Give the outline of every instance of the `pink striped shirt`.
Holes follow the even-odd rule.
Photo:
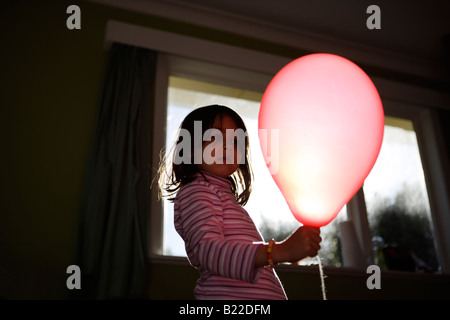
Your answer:
[[[175,228],[184,241],[188,258],[191,264],[199,270],[200,276],[194,291],[196,299],[246,299],[283,300],[287,299],[283,288],[274,270],[268,266],[259,268],[253,267],[259,245],[264,242],[252,220],[244,208],[238,204],[230,189],[231,183],[226,179],[204,172],[204,178],[199,172],[194,181],[184,186],[178,191],[174,205],[174,214]]]

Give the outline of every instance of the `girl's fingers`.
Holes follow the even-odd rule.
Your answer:
[[[322,239],[320,236],[320,230],[319,228],[311,227],[305,227],[304,225],[303,230],[307,237],[308,237],[315,242],[320,243]]]
[[[319,243],[314,242],[312,243],[311,244],[312,248],[317,251],[319,251],[321,247]]]
[[[303,226],[302,229],[303,230],[307,233],[310,234],[315,234],[320,235],[320,228],[307,226]]]
[[[316,234],[308,234],[304,236],[309,239],[313,242],[316,243],[320,243],[322,241],[322,237],[321,239],[320,235]]]

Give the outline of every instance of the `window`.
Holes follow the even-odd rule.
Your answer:
[[[373,235],[375,262],[384,268],[414,271],[419,268],[428,271],[433,271],[438,268],[433,231],[431,225],[430,210],[420,155],[412,121],[400,118],[386,116],[385,134],[382,149],[376,164],[364,185],[364,192],[371,235]],[[166,149],[169,150],[173,145],[179,124],[190,111],[197,107],[213,104],[227,105],[239,113],[244,120],[249,131],[252,165],[255,178],[251,197],[245,208],[249,213],[266,241],[272,238],[283,240],[300,225],[294,218],[265,165],[259,146],[257,120],[262,93],[178,76],[170,76],[168,90]],[[343,265],[342,248],[339,231],[339,223],[348,219],[345,206],[342,211],[333,222],[322,228],[322,248],[319,254],[325,266],[339,267]],[[176,256],[186,256],[183,242],[173,227],[173,204],[164,201],[163,255]],[[315,259],[306,259],[299,264],[313,264]],[[404,256],[395,260],[395,254]]]
[[[170,111],[167,102],[168,81],[169,75],[229,86],[236,91],[230,96],[255,102],[255,94],[261,94],[275,73],[292,60],[285,57],[228,45],[221,43],[128,24],[116,21],[110,21],[107,26],[106,43],[119,42],[148,48],[159,52],[155,96],[152,166],[156,168],[159,162],[159,153],[166,143],[166,129],[173,124],[177,126],[179,121],[166,116]],[[450,273],[450,214],[448,167],[448,160],[445,155],[445,144],[435,108],[448,108],[448,95],[443,93],[392,80],[383,79],[374,77],[373,80],[382,97],[386,115],[396,116],[397,119],[389,119],[386,126],[399,127],[416,136],[415,148],[419,147],[425,177],[432,223],[438,260],[443,272]],[[372,232],[377,236],[373,199],[383,198],[381,191],[376,190],[375,168],[363,187],[337,217],[343,220],[352,220],[359,242],[363,244],[365,252],[372,250]],[[165,240],[172,239],[168,230],[164,230],[165,226],[171,227],[171,222],[165,224],[162,205],[168,205],[157,199],[156,192],[152,192],[152,210],[150,220],[149,254],[153,258],[159,259],[163,254],[184,255],[184,250],[180,253],[172,247],[163,245],[163,231],[165,231]],[[397,60],[388,55],[373,55],[364,50],[359,51],[344,44],[338,45],[321,42],[315,37],[311,43],[310,51],[321,51],[346,52],[345,57],[390,70]],[[330,247],[337,247],[341,244],[336,236],[337,231],[331,230],[329,234],[331,238]],[[421,66],[414,63],[409,63],[408,70],[411,74],[420,74]],[[297,35],[290,37],[292,43],[301,43],[298,49],[305,50],[306,41],[298,42]],[[339,265],[343,263],[339,256],[328,265]],[[427,199],[423,182],[421,188],[421,197]],[[252,142],[253,152],[258,151],[258,145]],[[412,120],[407,125],[397,118]],[[180,259],[163,258],[164,261],[179,261]],[[166,125],[161,119],[170,119]],[[391,186],[381,189],[387,192]],[[388,207],[394,203],[385,201]],[[272,36],[267,40],[276,42]],[[408,182],[406,190],[413,185]],[[394,196],[399,200],[404,196]],[[330,225],[330,230],[338,227]],[[198,104],[206,104],[205,100]],[[175,233],[173,239],[179,236]]]
[[[435,247],[435,239],[431,219],[431,213],[419,149],[412,121],[405,119],[390,117],[385,117],[385,130],[383,144],[377,162],[364,184],[364,191],[370,228],[373,236],[376,263],[384,268],[398,270],[414,271],[417,269],[423,271],[435,271],[439,268]]]

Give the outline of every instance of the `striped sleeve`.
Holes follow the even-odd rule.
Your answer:
[[[178,213],[175,218],[175,222],[176,228],[185,241],[187,253],[192,264],[199,269],[200,272],[204,272],[251,283],[255,282],[259,279],[261,268],[254,268],[254,263],[258,249],[258,245],[250,241],[242,241],[225,239],[223,229],[223,211],[222,202],[218,193],[206,185],[198,184],[193,184],[179,192],[175,205]]]

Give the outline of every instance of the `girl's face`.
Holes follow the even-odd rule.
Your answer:
[[[233,139],[227,136],[227,129],[229,132],[235,132],[238,128],[234,120],[229,115],[225,114],[221,118],[217,116],[212,127],[212,128],[220,130],[222,134],[222,141],[217,141],[213,138],[209,141],[203,142],[202,151],[202,164],[196,165],[199,169],[223,178],[229,177],[231,175],[239,168],[239,160],[244,154],[246,150],[239,150],[243,148],[238,148],[237,137],[233,137]],[[222,155],[218,151],[220,147],[222,151]],[[220,156],[222,156],[221,162],[219,160]],[[205,158],[209,159],[205,162]]]

